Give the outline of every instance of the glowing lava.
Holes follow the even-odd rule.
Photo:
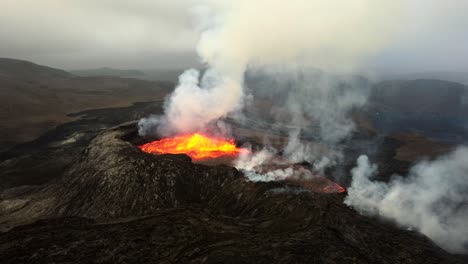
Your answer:
[[[193,134],[183,135],[170,138],[164,138],[160,140],[144,144],[138,147],[145,152],[155,154],[186,154],[194,160],[212,159],[225,156],[230,156],[235,157],[244,152],[250,152],[247,149],[239,148],[235,145],[234,139],[228,140],[217,138],[213,138],[197,133]]]
[[[283,181],[305,188],[317,193],[325,193],[329,194],[336,193],[342,193],[346,191],[346,189],[333,181],[317,173],[312,171],[303,165],[283,163],[285,164],[264,164],[254,167],[254,171],[259,175],[264,175],[268,181],[272,180]]]
[[[327,193],[342,193],[346,191],[347,190],[338,184],[322,176],[321,176],[314,179],[307,181],[297,181],[297,185],[298,184],[307,189],[309,189],[316,192]]]

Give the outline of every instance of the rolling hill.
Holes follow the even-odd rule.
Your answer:
[[[20,60],[0,58],[0,117],[2,121],[0,125],[0,150],[4,150],[16,144],[31,140],[48,130],[62,123],[72,120],[68,114],[85,110],[129,105],[134,102],[160,100],[173,89],[173,84],[168,82],[160,82],[104,76],[100,77],[80,77],[59,69],[52,68]]]

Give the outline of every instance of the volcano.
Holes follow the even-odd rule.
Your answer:
[[[464,263],[462,259],[447,253],[416,232],[398,229],[395,225],[361,215],[343,203],[344,193],[315,192],[293,181],[254,182],[247,179],[242,172],[225,165],[210,166],[193,163],[186,154],[152,154],[141,151],[135,123],[128,123],[99,133],[87,144],[60,177],[41,185],[12,188],[2,192],[0,203],[0,230],[9,232],[0,233],[0,258],[3,263],[170,263],[347,263],[351,261],[357,263]]]
[[[190,134],[172,137],[154,141],[138,146],[143,152],[159,155],[164,154],[187,154],[194,162],[207,161],[215,161],[224,157],[235,158],[240,154],[248,154],[252,152],[247,149],[237,147],[233,138],[229,140],[217,137],[212,137],[198,133]],[[284,180],[315,192],[324,193],[340,193],[345,192],[345,188],[321,175],[313,172],[309,169],[302,165],[296,164],[292,164],[282,161],[281,164],[277,164],[281,157],[274,157],[272,160],[276,162],[271,164],[264,164],[260,166],[256,166],[253,170],[244,172],[248,175],[256,174],[257,176],[272,180]]]

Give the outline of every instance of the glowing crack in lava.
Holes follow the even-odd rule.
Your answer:
[[[329,194],[336,193],[342,193],[346,191],[346,189],[335,182],[317,173],[312,171],[304,166],[296,164],[289,164],[263,164],[255,167],[250,171],[244,171],[244,173],[251,181],[284,181],[293,185],[299,186],[317,193],[325,193]]]
[[[195,160],[213,159],[226,156],[237,157],[240,153],[249,152],[247,149],[239,148],[235,145],[234,139],[228,140],[218,138],[214,138],[198,133],[182,135],[176,137],[166,138],[144,144],[139,147],[142,151],[153,154],[186,154]]]

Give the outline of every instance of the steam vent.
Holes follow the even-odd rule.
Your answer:
[[[321,193],[310,191],[293,182],[282,181],[266,182],[251,182],[237,169],[224,165],[210,166],[192,163],[191,158],[183,154],[171,154],[155,155],[144,152],[138,146],[145,142],[137,136],[136,123],[127,123],[102,132],[89,142],[63,176],[42,185],[13,188],[3,194],[0,201],[0,228],[6,232],[0,236],[1,263],[228,263],[436,263],[464,263],[455,257],[446,253],[417,232],[403,230],[391,223],[385,223],[360,215],[343,203],[345,193]]]

